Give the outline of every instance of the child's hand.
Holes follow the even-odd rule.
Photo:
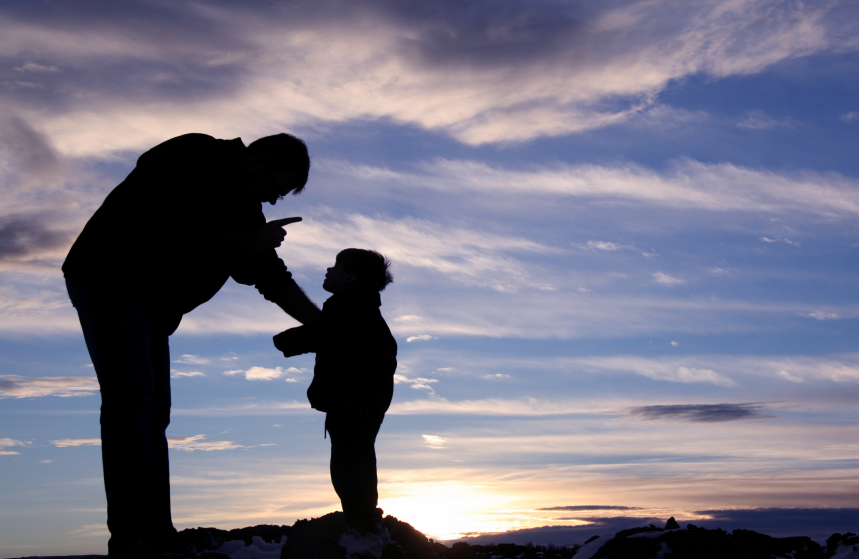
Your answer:
[[[289,345],[288,342],[288,330],[278,334],[273,337],[273,341],[276,348],[284,353],[285,356],[289,357],[287,349],[288,350]]]
[[[314,351],[309,346],[304,326],[287,330],[278,334],[273,337],[275,347],[283,353],[285,357],[290,357]]]

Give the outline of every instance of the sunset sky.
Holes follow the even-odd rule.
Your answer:
[[[301,215],[278,252],[301,286],[321,305],[323,274],[343,247],[374,248],[392,259],[395,281],[382,295],[384,314],[400,346],[395,397],[377,442],[381,508],[438,539],[545,526],[582,526],[596,534],[617,522],[679,518],[714,527],[746,527],[777,535],[820,535],[859,530],[859,220],[859,4],[844,1],[738,0],[477,1],[135,2],[12,0],[0,5],[0,482],[0,557],[106,552],[105,503],[101,476],[98,387],[77,318],[65,292],[60,264],[88,218],[149,147],[189,131],[245,141],[284,131],[306,140],[313,163],[306,190],[264,210],[269,219]],[[271,335],[297,324],[253,289],[230,281],[214,299],[187,316],[171,339],[173,414],[170,428],[173,513],[177,528],[288,524],[340,508],[328,476],[322,415],[305,402],[314,356],[285,359],[271,345]]]

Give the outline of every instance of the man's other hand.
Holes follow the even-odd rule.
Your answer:
[[[289,224],[302,221],[302,217],[291,217],[269,221],[261,228],[252,242],[252,250],[267,250],[277,248],[281,245],[287,234],[284,227]]]

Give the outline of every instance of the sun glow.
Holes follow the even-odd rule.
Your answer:
[[[481,533],[502,532],[507,530],[529,527],[536,519],[525,510],[516,509],[511,496],[498,494],[487,487],[468,485],[458,482],[440,482],[436,483],[412,484],[398,487],[402,490],[401,495],[380,500],[380,506],[385,512],[409,523],[427,536],[437,540],[448,540]],[[393,488],[386,487],[388,494]]]

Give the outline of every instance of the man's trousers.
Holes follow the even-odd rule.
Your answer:
[[[141,302],[73,281],[66,280],[69,296],[77,311],[91,359],[99,382],[102,401],[100,416],[104,481],[107,500],[107,524],[111,534],[109,549],[112,555],[129,546],[151,546],[175,533],[171,519],[168,455],[166,435],[171,405],[168,333],[150,306]]]

